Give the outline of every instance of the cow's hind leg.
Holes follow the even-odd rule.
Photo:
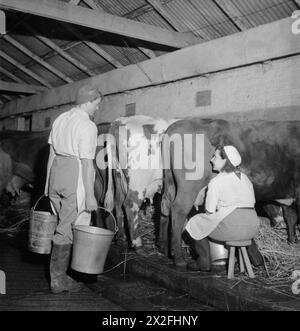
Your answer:
[[[288,238],[288,242],[293,243],[297,243],[298,241],[296,234],[297,217],[297,213],[295,209],[291,206],[282,205],[283,215],[285,221],[287,225]]]
[[[159,235],[158,239],[157,244],[159,251],[165,255],[168,255],[169,253],[169,222],[170,224],[169,220],[170,216],[168,214],[168,216],[161,214],[160,221]]]
[[[182,252],[182,238],[183,226],[187,217],[189,210],[185,210],[181,205],[175,202],[172,209],[172,217],[171,215],[172,221],[172,248],[174,260],[174,264],[179,267],[184,267],[188,264],[187,263],[184,258]]]
[[[125,229],[124,214],[121,206],[116,206],[115,212],[115,216],[117,223],[118,231],[116,237],[118,242],[123,243],[127,241],[127,238]]]
[[[158,248],[163,254],[168,255],[169,253],[169,229],[171,213],[171,201],[168,195],[169,194],[164,193],[161,203],[161,211],[160,215],[159,232],[157,244]]]

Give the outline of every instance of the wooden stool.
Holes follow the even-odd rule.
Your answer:
[[[6,294],[6,279],[5,274],[1,269],[0,271],[0,294]]]
[[[245,261],[247,271],[250,278],[254,278],[255,277],[253,271],[250,260],[249,259],[246,247],[251,245],[251,240],[248,240],[244,241],[228,241],[226,242],[226,246],[228,246],[230,250],[229,252],[229,256],[228,271],[227,278],[230,279],[234,277],[235,254],[235,249],[237,246],[239,254],[239,258],[240,272],[244,272],[245,270],[244,263]]]

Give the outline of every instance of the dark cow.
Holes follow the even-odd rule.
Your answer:
[[[42,194],[46,176],[46,169],[49,150],[47,142],[49,134],[49,131],[36,132],[16,131],[0,131],[0,152],[5,158],[1,157],[0,162],[0,167],[6,167],[5,171],[2,175],[0,181],[0,195],[5,188],[13,196],[17,196],[21,188],[26,185],[30,184],[38,189],[34,191],[36,195],[33,199]]]
[[[172,240],[172,247],[176,266],[185,264],[181,251],[181,235],[184,223],[192,208],[198,192],[207,185],[212,176],[210,160],[215,148],[219,144],[231,144],[237,147],[243,158],[242,169],[253,182],[257,201],[264,202],[280,199],[291,199],[292,206],[284,205],[284,217],[288,227],[288,240],[293,243],[297,241],[296,232],[297,215],[292,207],[299,211],[300,182],[299,178],[300,172],[299,162],[300,158],[300,147],[299,143],[300,131],[300,121],[287,122],[256,121],[234,122],[219,120],[193,118],[179,121],[170,126],[166,132],[166,136],[163,142],[163,152],[165,159],[170,160],[170,169],[165,169],[164,184],[164,192],[162,200],[162,212],[165,216],[162,220],[161,237],[165,239],[168,219],[171,212]],[[187,178],[191,171],[184,163],[182,168],[176,167],[178,160],[178,151],[174,152],[175,148],[170,148],[169,137],[180,136],[183,142],[185,135],[191,134],[195,138],[196,134],[204,134],[205,138],[202,145],[195,152],[195,143],[188,148],[184,148],[183,157],[189,161],[196,154],[202,158],[203,164],[203,170],[199,179]]]
[[[4,191],[9,192],[13,197],[17,197],[21,188],[30,184],[32,194],[31,199],[33,204],[44,192],[49,148],[48,141],[49,131],[34,132],[22,131],[0,131],[0,198]],[[105,175],[95,166],[96,173],[95,186],[95,196],[101,207],[104,200],[107,181]],[[98,217],[93,217],[95,225],[102,225],[101,210],[98,210]]]

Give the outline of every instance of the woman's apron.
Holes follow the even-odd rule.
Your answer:
[[[219,224],[223,219],[234,211],[238,206],[230,206],[226,207],[221,207],[219,210],[212,214],[201,213],[194,216],[188,221],[185,228],[192,238],[196,240],[200,240],[208,236]]]

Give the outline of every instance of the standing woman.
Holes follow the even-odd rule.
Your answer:
[[[185,229],[194,241],[194,247],[199,257],[196,261],[188,263],[187,268],[196,271],[210,271],[211,267],[210,254],[210,249],[208,237],[218,241],[241,240],[247,240],[251,239],[257,234],[259,227],[259,220],[254,208],[255,202],[255,197],[252,183],[246,175],[240,171],[241,157],[237,149],[233,146],[218,146],[211,160],[213,171],[219,174],[208,183],[205,204],[205,213],[194,215],[188,222]],[[197,198],[195,202],[195,207],[198,207]]]
[[[47,168],[47,176],[45,190],[45,194],[48,195],[58,216],[58,224],[53,239],[53,244],[50,262],[50,285],[52,293],[59,293],[65,291],[69,291],[74,292],[79,290],[83,285],[76,281],[67,274],[70,261],[73,238],[73,225],[76,224],[90,225],[90,212],[97,209],[97,203],[94,192],[94,184],[95,174],[93,160],[95,157],[97,142],[97,128],[93,120],[102,98],[102,96],[98,90],[91,86],[87,85],[79,88],[76,99],[76,106],[70,110],[62,114],[54,121],[48,142],[50,145],[50,150]]]

